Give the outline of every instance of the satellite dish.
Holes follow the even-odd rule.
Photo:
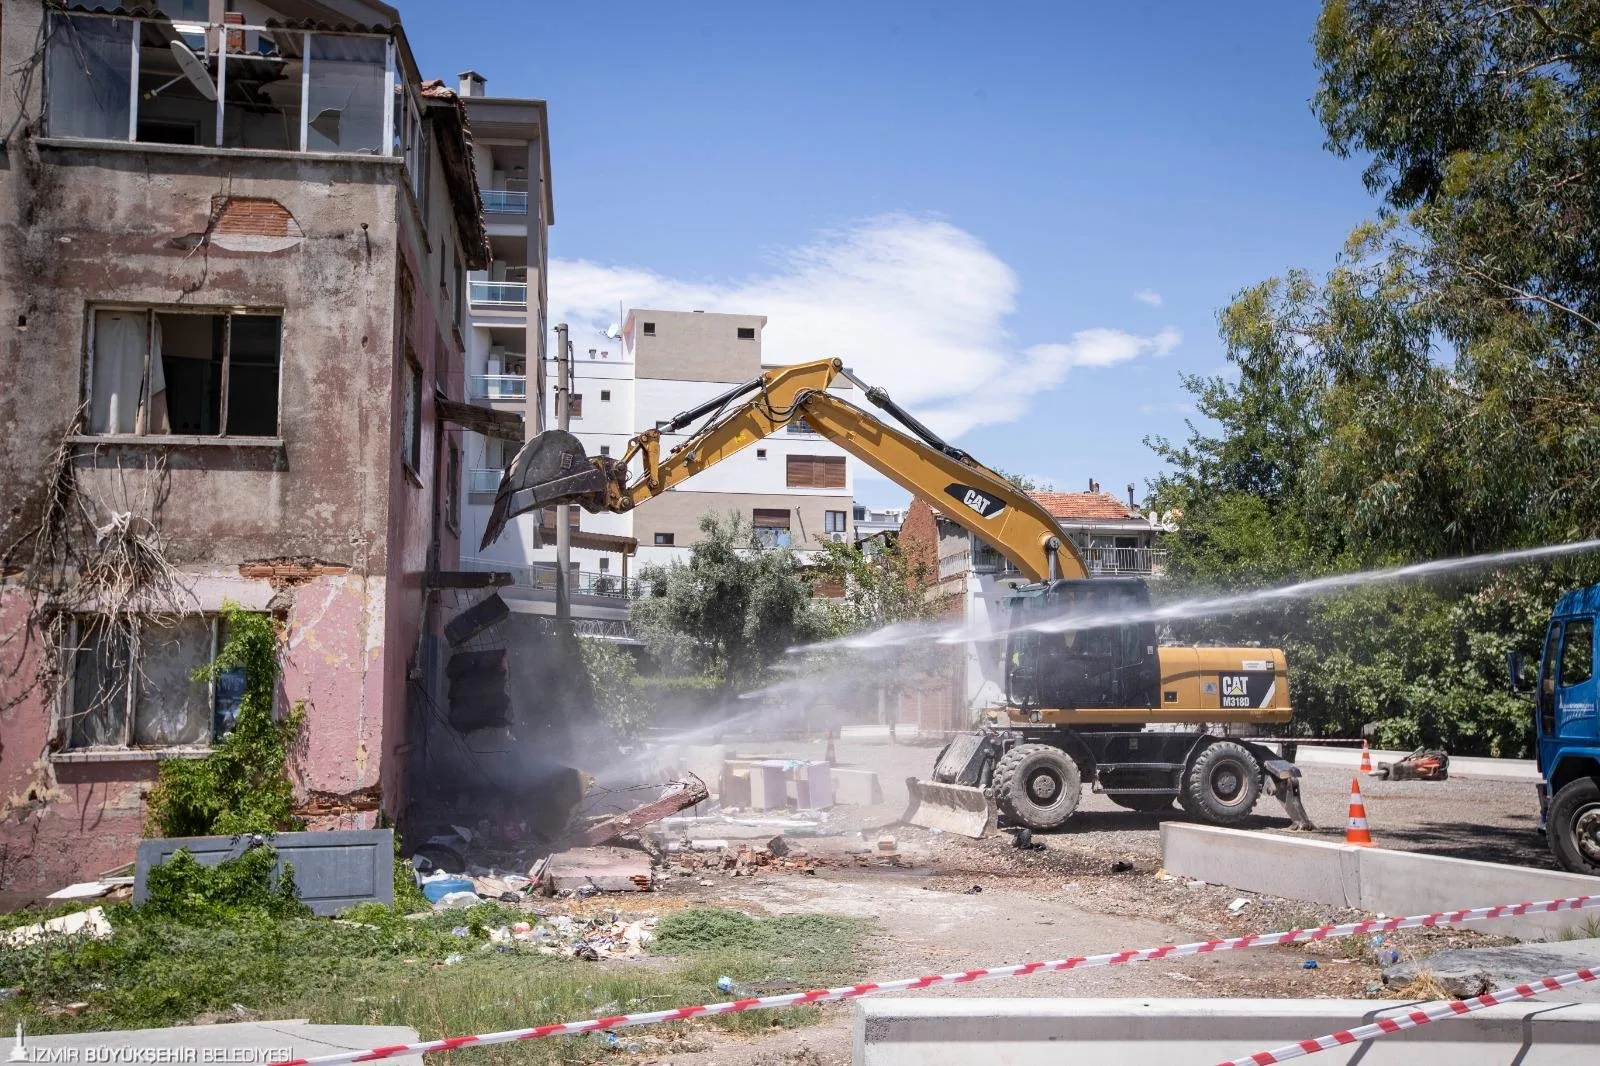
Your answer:
[[[613,323],[604,331],[604,335],[607,339],[614,340],[618,339],[621,334],[621,328],[619,324]]]
[[[170,48],[183,74],[207,100],[213,101],[217,100],[217,91],[202,60],[183,41],[175,40],[170,43]]]

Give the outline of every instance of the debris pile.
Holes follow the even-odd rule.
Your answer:
[[[532,946],[541,954],[580,958],[589,961],[618,958],[638,958],[645,954],[645,947],[653,938],[658,917],[654,915],[622,915],[616,911],[608,914],[590,917],[575,917],[567,915],[531,916],[532,921],[519,921],[509,925],[489,928],[487,932],[491,944],[524,944]],[[463,936],[470,935],[464,927],[456,932]]]

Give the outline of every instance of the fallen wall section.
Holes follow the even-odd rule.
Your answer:
[[[1600,894],[1600,881],[1580,875],[1377,848],[1364,848],[1266,833],[1169,822],[1162,824],[1163,864],[1168,873],[1256,893],[1359,909],[1394,916]],[[1527,939],[1549,939],[1586,921],[1584,912],[1565,913],[1529,915],[1474,924],[1489,932]]]

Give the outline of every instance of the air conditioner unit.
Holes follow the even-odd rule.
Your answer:
[[[843,532],[831,532],[826,534],[829,539],[836,543],[845,543],[847,539],[847,534]]]

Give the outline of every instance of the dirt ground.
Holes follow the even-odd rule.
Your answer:
[[[1159,824],[1182,813],[1150,815],[1126,811],[1089,793],[1066,832],[1036,835],[1040,850],[1018,850],[1008,835],[981,841],[905,828],[877,830],[904,810],[906,776],[926,776],[936,749],[911,745],[840,743],[835,750],[839,765],[877,770],[886,794],[882,808],[835,808],[828,820],[832,829],[894,834],[902,865],[844,866],[806,875],[761,870],[752,878],[700,873],[667,878],[661,891],[672,900],[740,908],[754,914],[809,912],[873,917],[880,931],[867,944],[861,975],[865,980],[957,971],[990,964],[1065,957],[1358,919],[1361,913],[1299,902],[1255,898],[1231,912],[1239,893],[1221,886],[1191,886],[1160,869]],[[915,995],[1153,997],[1371,997],[1381,994],[1380,969],[1368,943],[1345,940],[1134,965],[1106,967],[925,990]],[[1381,846],[1543,867],[1552,865],[1536,832],[1537,806],[1532,787],[1522,783],[1460,779],[1438,784],[1367,781],[1362,785],[1374,834]],[[758,1040],[710,1034],[691,1051],[656,1060],[708,1066],[845,1063],[850,1059],[850,1007],[832,1006],[817,1027],[777,1031]],[[1342,837],[1350,778],[1338,770],[1308,766],[1304,782],[1305,803],[1322,836]],[[1448,947],[1505,942],[1468,931],[1433,930],[1398,933],[1384,943],[1407,959]],[[820,743],[736,744],[739,752],[821,757]],[[1274,801],[1265,800],[1247,828],[1286,830],[1287,820]]]

